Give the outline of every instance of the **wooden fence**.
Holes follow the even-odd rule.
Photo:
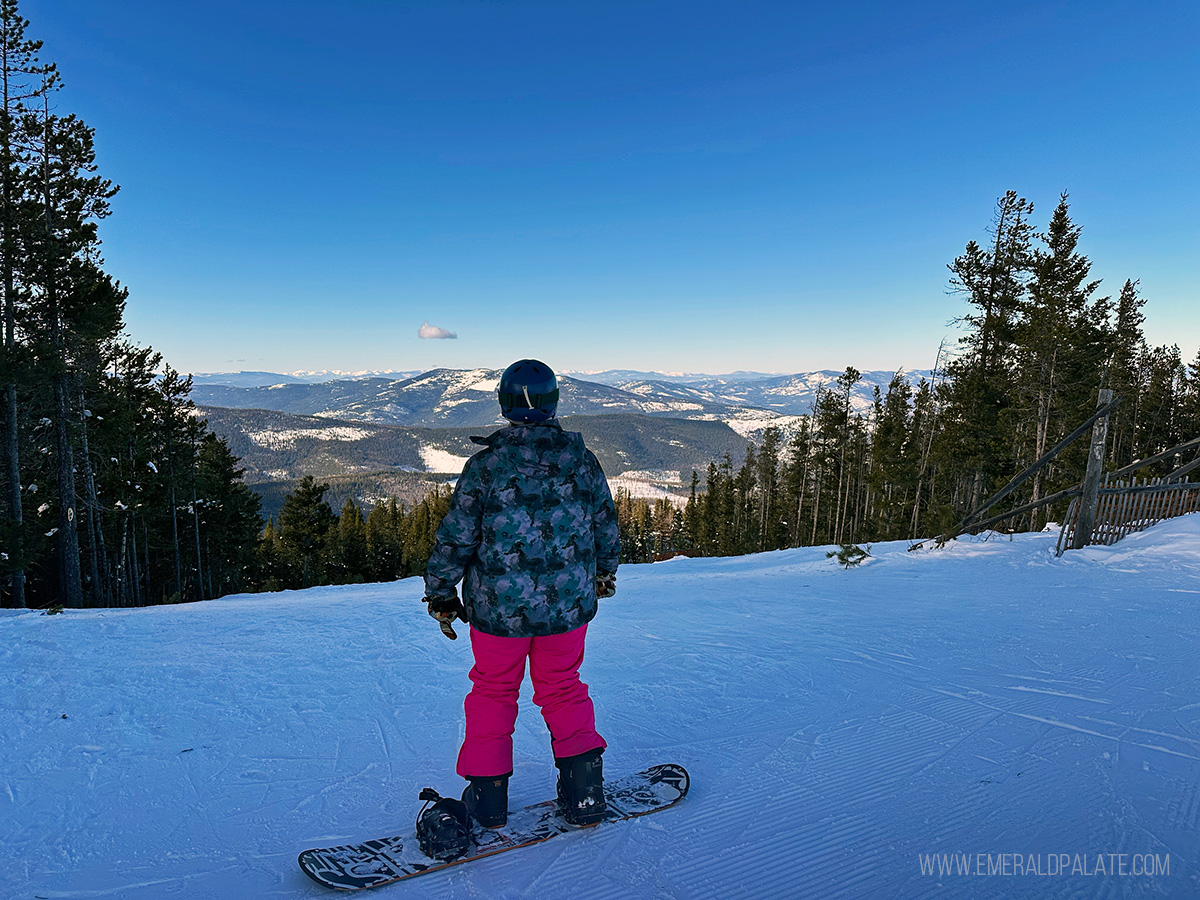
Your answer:
[[[1190,483],[1173,476],[1155,478],[1108,478],[1100,488],[1097,509],[1090,537],[1083,543],[1111,545],[1127,534],[1143,530],[1163,520],[1193,512],[1200,512],[1200,483]],[[1073,545],[1080,506],[1080,497],[1075,497],[1071,502],[1060,532],[1056,553],[1060,555]]]

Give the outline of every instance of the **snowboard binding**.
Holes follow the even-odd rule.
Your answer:
[[[418,815],[416,822],[416,832],[420,849],[428,857],[443,861],[452,861],[466,854],[471,848],[473,843],[469,816],[465,804],[459,800],[441,797],[434,789],[426,788],[420,792],[419,799],[425,803]]]
[[[557,786],[557,800],[561,816],[571,825],[580,826],[594,825],[605,818],[607,807],[603,783],[601,748],[570,757],[556,759],[555,764],[559,771]]]
[[[483,828],[496,829],[506,825],[508,805],[507,800],[510,773],[502,776],[486,777],[468,777],[468,785],[463,794],[462,799],[471,818]]]

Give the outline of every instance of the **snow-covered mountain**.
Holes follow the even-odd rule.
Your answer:
[[[289,374],[255,371],[240,371],[232,373],[200,373],[192,375],[193,389],[197,389],[202,386],[214,385],[240,387],[266,387],[278,384],[295,384],[304,383],[304,379]]]
[[[741,381],[752,381],[775,377],[775,373],[767,373],[742,371],[720,375],[697,373],[665,372],[618,369],[594,372],[590,371],[574,371],[568,370],[564,373],[583,380],[614,386],[636,381],[651,381],[678,384],[693,384],[714,379],[722,379],[730,382]]]
[[[803,415],[811,413],[820,391],[834,389],[834,382],[844,373],[831,370],[822,370],[815,372],[766,377],[757,379],[731,379],[720,377],[689,382],[688,387],[719,402],[760,407],[782,415]],[[862,372],[862,378],[851,390],[851,406],[864,415],[872,409],[874,388],[878,387],[881,393],[885,393],[890,382],[896,373],[888,370]],[[922,378],[929,378],[930,372],[914,370],[903,373],[913,386]],[[623,389],[632,390],[631,386],[624,384]]]
[[[501,370],[487,369],[461,370],[437,369],[406,379],[367,378],[358,380],[338,380],[315,384],[284,383],[268,386],[199,385],[193,389],[193,398],[199,405],[261,409],[371,423],[425,427],[485,427],[499,421],[496,393]],[[727,421],[750,415],[761,416],[763,411],[743,403],[728,403],[688,393],[681,395],[671,388],[653,388],[636,393],[563,375],[560,379],[560,413],[566,415],[590,415],[624,413]]]
[[[320,370],[318,371],[301,371],[290,373],[279,373],[248,371],[242,371],[227,373],[197,373],[192,376],[194,385],[217,385],[243,387],[267,387],[279,384],[323,383],[333,380],[358,380],[366,378],[380,377],[392,380],[407,378],[419,374],[419,370],[405,371],[371,371],[349,372],[338,370]]]
[[[692,773],[692,792],[678,807],[647,818],[585,830],[381,890],[379,897],[619,900],[893,900],[897,898],[1192,898],[1200,881],[1200,631],[1195,611],[1200,574],[1200,516],[1192,514],[1104,547],[1053,555],[1054,533],[961,539],[940,550],[908,551],[904,543],[874,545],[865,564],[846,572],[820,548],[620,567],[618,589],[592,622],[583,670],[606,741],[605,772],[611,777],[663,761],[681,762]],[[391,584],[323,588],[146,609],[69,610],[57,616],[0,609],[0,897],[316,900],[330,896],[298,871],[295,854],[303,848],[411,832],[424,786],[455,796],[463,783],[453,772],[472,657],[467,640],[446,641],[426,614],[419,578]],[[555,776],[549,739],[526,690],[518,723],[509,803],[519,806],[553,797]]]
[[[196,384],[192,394],[197,403],[208,406],[267,409],[296,414],[386,424],[425,427],[481,427],[498,420],[495,393],[501,371],[485,368],[469,370],[438,369],[401,379],[372,377],[311,383],[295,381],[253,385],[210,382]],[[841,373],[824,371],[795,375],[762,377],[753,372],[683,381],[684,376],[620,379],[607,384],[562,374],[560,412],[571,415],[590,415],[621,412],[670,417],[724,421],[746,435],[778,416],[795,416],[810,413],[820,387],[830,385]],[[893,372],[867,372],[853,390],[852,401],[861,412],[869,410],[874,387],[885,390]],[[262,379],[262,373],[245,373]],[[912,380],[925,373],[913,372]]]

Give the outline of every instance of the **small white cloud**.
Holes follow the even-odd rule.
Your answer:
[[[437,326],[431,325],[426,320],[418,331],[418,336],[422,339],[457,339],[457,334]]]

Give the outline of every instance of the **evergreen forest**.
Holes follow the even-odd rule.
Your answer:
[[[0,309],[0,448],[0,596],[5,607],[122,606],[208,598],[246,588],[262,523],[258,498],[247,489],[226,444],[207,430],[187,396],[192,385],[151,349],[137,346],[124,333],[123,315],[127,292],[105,269],[97,230],[119,188],[97,172],[93,130],[74,115],[56,112],[61,82],[55,64],[41,60],[41,43],[30,38],[16,0],[0,0]]]
[[[307,475],[295,489],[286,495],[277,520],[268,522],[258,543],[255,590],[297,589],[318,585],[392,581],[401,578],[423,574],[434,545],[437,528],[450,505],[451,487],[439,486],[409,510],[393,497],[377,504],[367,512],[350,497],[337,515],[324,497],[330,486]]]
[[[1096,409],[1099,388],[1111,388],[1120,401],[1109,421],[1106,467],[1110,471],[1167,450],[1200,435],[1200,351],[1186,363],[1178,346],[1149,346],[1142,331],[1145,303],[1136,280],[1126,280],[1115,298],[1102,292],[1079,245],[1083,227],[1072,220],[1067,194],[1062,194],[1043,232],[1035,229],[1032,203],[1011,190],[999,199],[985,240],[971,240],[949,266],[949,289],[965,301],[957,346],[940,348],[932,379],[912,384],[899,372],[868,409],[855,409],[850,395],[860,373],[851,366],[822,392],[812,411],[789,436],[769,427],[738,465],[728,453],[709,464],[703,480],[694,472],[690,495],[683,509],[664,499],[653,502],[621,493],[616,497],[625,561],[645,561],[675,554],[722,556],[801,546],[928,538],[945,532],[1087,420]],[[994,510],[1015,510],[1082,481],[1089,442],[1077,440]],[[1065,500],[1012,517],[1002,526],[1012,531],[1038,530],[1067,510]],[[1162,475],[1190,460],[1170,456],[1145,471]]]

